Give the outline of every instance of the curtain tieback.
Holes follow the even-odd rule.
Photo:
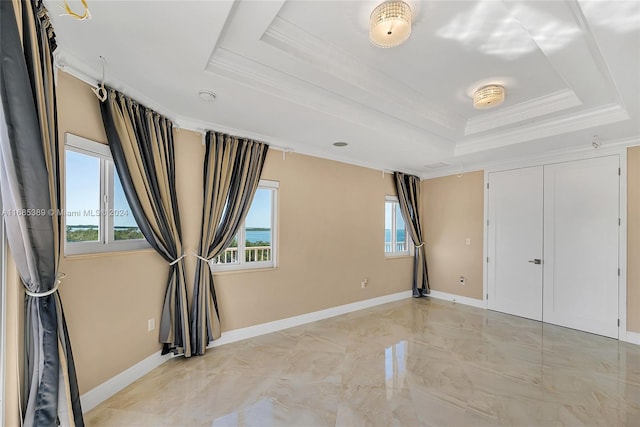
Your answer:
[[[193,253],[194,256],[199,259],[205,262],[210,263],[212,262],[214,258],[208,259],[197,254],[198,253]]]
[[[190,254],[186,253],[184,253],[183,255],[173,261],[169,263],[169,265],[173,265],[177,263],[182,259],[186,257],[186,256]]]
[[[45,297],[50,295],[57,291],[61,282],[61,281],[65,276],[66,278],[66,274],[62,273],[60,273],[56,276],[56,280],[54,286],[51,290],[44,292],[39,293],[37,292],[32,292],[27,289],[25,289],[25,293],[29,296],[37,298]]]
[[[423,241],[420,245],[416,245],[415,248],[419,248],[424,246],[425,243]]]

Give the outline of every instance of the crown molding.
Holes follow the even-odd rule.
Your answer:
[[[609,104],[601,107],[584,110],[574,114],[568,114],[558,118],[553,118],[518,128],[458,143],[454,151],[455,156],[466,155],[508,146],[528,141],[613,123],[629,119],[630,117],[627,111],[618,104]]]
[[[80,61],[72,55],[64,51],[59,47],[54,58],[54,67],[80,80],[86,84],[94,88],[103,83],[107,86],[122,93],[148,108],[153,110],[159,114],[164,116],[174,122],[177,115],[175,112],[167,108],[155,100],[145,95],[107,72],[104,83],[96,76],[101,76],[102,72],[95,69],[87,65]]]
[[[595,149],[591,144],[576,147],[554,150],[539,154],[511,157],[507,159],[495,161],[484,161],[453,164],[451,167],[440,169],[436,171],[432,171],[422,172],[419,176],[423,179],[429,179],[462,174],[482,170],[498,170],[506,168],[521,167],[529,166],[536,163],[539,164],[569,160],[579,158],[586,158],[618,153],[621,150],[636,146],[640,146],[640,135],[609,141],[602,141],[602,145]]]
[[[198,121],[184,117],[180,117],[173,121],[179,131],[181,129],[192,131],[203,134],[207,130],[213,130],[242,138],[246,138],[267,143],[271,148],[288,153],[298,154],[342,163],[373,170],[380,171],[390,171],[389,167],[378,163],[359,161],[354,161],[341,155],[332,153],[325,150],[302,144],[293,141],[248,131],[211,122]],[[421,171],[403,168],[394,169],[419,176]]]
[[[419,141],[428,139],[434,149],[451,150],[452,142],[438,135],[404,120],[372,109],[340,94],[334,93],[296,77],[282,72],[228,49],[218,48],[206,68],[208,72],[265,93],[322,113],[353,123],[376,132],[401,135],[405,138]]]
[[[565,89],[526,102],[492,111],[470,119],[466,122],[465,135],[471,135],[487,131],[532,119],[571,108],[583,105],[581,101],[571,89]]]
[[[459,131],[464,125],[463,118],[440,109],[414,89],[403,84],[397,80],[367,65],[353,56],[343,51],[337,46],[326,42],[281,17],[276,16],[261,38],[261,41],[273,47],[298,60],[310,65],[314,68],[365,92],[374,99],[384,98],[386,106],[393,103],[393,107],[382,113],[401,117],[417,126],[422,127],[434,132],[439,130],[434,126],[429,126],[429,122],[452,131]],[[377,109],[370,104],[366,108]],[[382,86],[379,82],[385,82]]]

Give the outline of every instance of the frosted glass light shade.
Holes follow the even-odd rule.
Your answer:
[[[473,102],[474,108],[479,109],[484,109],[494,107],[499,105],[503,103],[505,98],[505,91],[503,86],[497,85],[489,85],[481,88],[476,91],[473,96]]]
[[[370,19],[370,39],[373,44],[379,47],[388,48],[397,46],[405,42],[411,34],[411,9],[409,5],[403,1],[386,1],[375,8],[371,14]]]

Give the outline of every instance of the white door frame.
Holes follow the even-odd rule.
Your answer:
[[[618,281],[618,312],[620,323],[618,330],[619,341],[631,342],[627,336],[627,249],[627,147],[601,147],[588,152],[570,153],[532,159],[525,159],[486,168],[484,172],[484,201],[483,236],[483,297],[484,307],[488,309],[488,268],[487,264],[488,246],[487,221],[489,217],[488,206],[488,191],[487,187],[489,173],[512,169],[536,166],[543,166],[548,164],[601,157],[611,155],[619,155],[620,163],[620,187],[619,210],[621,223],[619,229],[619,261],[620,275]]]

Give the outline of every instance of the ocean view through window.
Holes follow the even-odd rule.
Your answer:
[[[60,214],[64,219],[64,231],[65,253],[68,255],[140,249],[149,247],[134,218],[125,196],[121,183],[114,166],[108,146],[67,133],[65,145],[65,198],[64,209]]]
[[[400,208],[397,197],[393,196],[387,196],[385,202],[385,246],[384,251],[386,256],[395,256],[410,255],[411,249],[407,238],[406,227]]]
[[[255,268],[266,268],[275,266],[275,257],[276,247],[275,242],[277,218],[277,195],[278,183],[273,181],[261,180],[244,222],[235,238],[229,247],[214,259],[212,267],[213,271],[219,271]]]

